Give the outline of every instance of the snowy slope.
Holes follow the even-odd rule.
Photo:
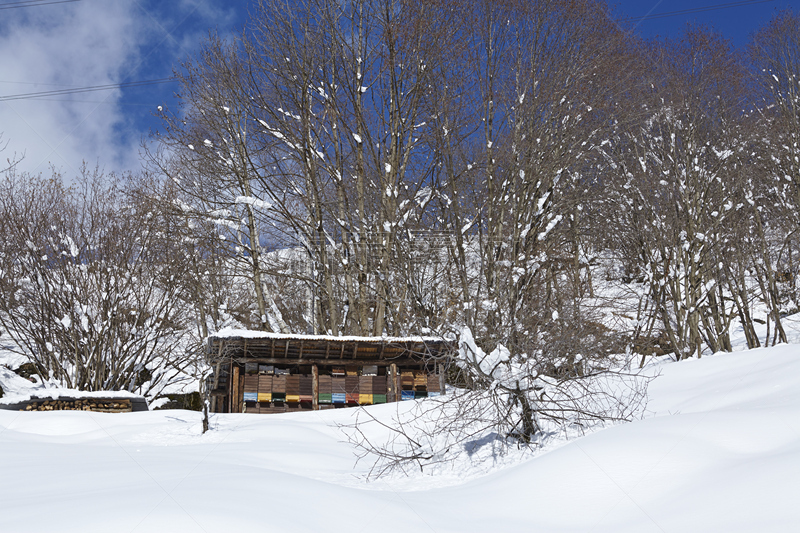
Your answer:
[[[467,470],[446,478],[426,476],[369,483],[359,478],[370,465],[358,463],[335,423],[349,421],[357,409],[281,415],[220,415],[214,419],[215,430],[201,436],[198,413],[163,411],[119,415],[78,412],[25,413],[0,411],[0,532],[53,531],[276,531],[425,531],[442,532],[541,531],[678,532],[796,531],[800,520],[800,346],[783,346],[704,358],[660,366],[661,375],[652,382],[647,418],[633,423],[611,427],[478,478]],[[387,405],[369,408],[381,418],[389,418],[397,406]]]

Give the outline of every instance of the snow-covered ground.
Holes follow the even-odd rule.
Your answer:
[[[642,420],[608,428],[514,461],[506,461],[482,475],[462,464],[449,474],[420,473],[387,481],[365,482],[369,462],[357,463],[337,424],[350,421],[358,409],[277,415],[217,415],[212,419],[213,430],[203,436],[198,412],[162,411],[122,414],[75,412],[0,412],[0,532],[74,531],[78,532],[283,531],[399,531],[465,532],[518,531],[708,532],[797,531],[800,518],[800,346],[789,345],[657,365],[661,375],[651,383],[648,411]],[[414,402],[369,407],[376,417],[385,419]]]

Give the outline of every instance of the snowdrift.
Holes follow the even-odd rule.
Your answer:
[[[512,531],[707,532],[796,531],[800,512],[800,346],[789,345],[661,365],[651,387],[648,411],[640,421],[608,428],[480,474],[465,465],[454,465],[451,475],[420,474],[372,483],[362,480],[369,464],[354,464],[353,453],[336,424],[350,422],[358,409],[279,415],[215,415],[210,432],[201,436],[200,414],[186,411],[160,411],[116,415],[79,412],[32,413],[0,411],[0,531],[150,532],[241,531],[408,531],[463,532]],[[405,404],[369,407],[377,417],[388,419]]]

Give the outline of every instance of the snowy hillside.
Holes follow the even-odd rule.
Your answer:
[[[348,422],[358,409],[269,416],[216,415],[211,433],[201,435],[199,414],[185,411],[160,411],[119,415],[78,412],[31,413],[0,411],[0,531],[135,531],[433,531],[438,532],[499,531],[770,531],[795,531],[800,517],[800,378],[800,346],[789,345],[664,364],[651,386],[648,412],[643,420],[609,428],[494,469],[484,476],[467,466],[448,475],[431,476],[421,473],[389,481],[367,482],[362,479],[370,464],[363,461],[354,467],[354,453],[335,424]],[[368,408],[379,418],[388,419],[397,408],[407,409],[412,402]]]

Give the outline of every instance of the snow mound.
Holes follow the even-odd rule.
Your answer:
[[[562,532],[583,531],[638,532],[690,531],[705,532],[795,531],[800,518],[800,385],[800,346],[781,346],[658,366],[660,374],[651,385],[648,411],[642,420],[607,428],[477,477],[468,469],[453,474],[444,487],[436,477],[416,473],[403,480],[364,482],[368,464],[354,464],[353,451],[336,425],[351,422],[359,409],[276,415],[215,415],[211,432],[201,434],[199,413],[172,411],[112,414],[77,412],[32,413],[0,411],[1,531],[238,531],[389,531],[481,532],[502,530]],[[372,415],[385,420],[407,405],[370,407]]]

